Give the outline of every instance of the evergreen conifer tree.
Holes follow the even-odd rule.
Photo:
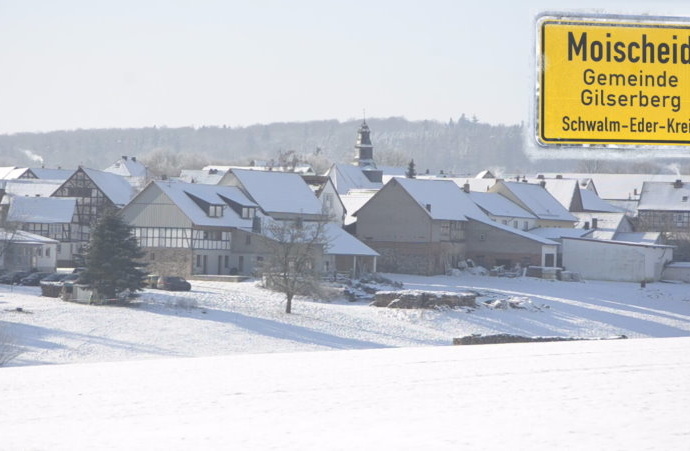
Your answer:
[[[115,210],[106,212],[92,229],[91,237],[86,254],[86,268],[81,277],[81,281],[94,290],[97,297],[102,300],[112,300],[128,290],[132,292],[142,290],[145,273],[138,268],[142,266],[138,261],[144,255],[131,231],[130,226],[123,222]]]
[[[416,178],[417,173],[415,167],[414,159],[411,159],[408,165],[408,168],[405,174],[407,178]]]

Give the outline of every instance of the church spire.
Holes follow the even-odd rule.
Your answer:
[[[355,157],[354,164],[363,169],[376,169],[376,165],[373,156],[373,147],[370,136],[370,130],[364,117],[363,121],[358,130],[355,146]]]

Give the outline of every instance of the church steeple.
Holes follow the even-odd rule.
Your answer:
[[[376,165],[373,156],[373,146],[370,137],[370,130],[364,118],[363,121],[357,133],[357,137],[355,147],[355,155],[354,164],[363,169],[376,169]]]

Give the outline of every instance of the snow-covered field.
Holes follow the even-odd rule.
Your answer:
[[[637,284],[602,282],[573,283],[526,278],[511,279],[469,275],[458,277],[391,276],[404,282],[404,289],[447,291],[475,290],[484,295],[478,299],[500,305],[509,300],[524,308],[507,310],[485,306],[472,310],[407,310],[370,307],[365,301],[351,303],[345,300],[317,301],[295,298],[292,316],[284,314],[284,296],[260,288],[255,283],[193,282],[193,292],[181,293],[146,290],[138,302],[126,307],[101,307],[78,304],[38,296],[39,288],[0,286],[0,324],[24,351],[11,365],[129,360],[146,358],[206,356],[231,354],[450,345],[453,338],[473,334],[509,333],[532,336],[599,337],[625,335],[631,338],[690,336],[690,290],[686,284],[655,283],[642,288]]]
[[[38,289],[0,287],[0,329],[25,351],[8,367],[0,369],[0,449],[435,449],[685,449],[690,441],[690,296],[688,285],[659,283],[642,288],[636,284],[595,282],[571,283],[522,278],[507,279],[466,275],[459,277],[389,276],[404,282],[406,290],[479,291],[481,307],[474,309],[430,311],[382,309],[368,306],[366,302],[295,300],[292,315],[285,315],[283,296],[258,288],[255,283],[194,282],[191,293],[144,292],[138,303],[127,307],[103,307],[75,304],[38,296]],[[625,334],[629,340],[465,346],[449,346],[453,338],[471,334],[509,333],[533,336],[604,337]],[[521,309],[504,309],[507,300]]]

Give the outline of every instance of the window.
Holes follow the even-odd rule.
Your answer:
[[[513,227],[517,229],[519,228],[519,221],[515,220],[514,222],[513,220]]]
[[[223,207],[224,206],[220,205],[211,204],[210,206],[209,204],[208,216],[211,217],[222,217],[223,215]]]
[[[247,234],[245,238],[245,244],[247,245],[251,245],[251,235]]]
[[[238,268],[239,272],[243,272],[244,270],[244,256],[239,256],[238,263]]]
[[[526,231],[529,229],[529,223],[528,221],[524,221],[523,230]]]
[[[224,256],[224,267],[227,268],[229,267],[229,256],[225,255],[227,256]]]
[[[201,255],[197,255],[196,258],[196,265],[197,267],[201,267]]]
[[[45,256],[48,257],[52,256],[51,255],[51,250],[48,246],[48,248],[46,248]]]

